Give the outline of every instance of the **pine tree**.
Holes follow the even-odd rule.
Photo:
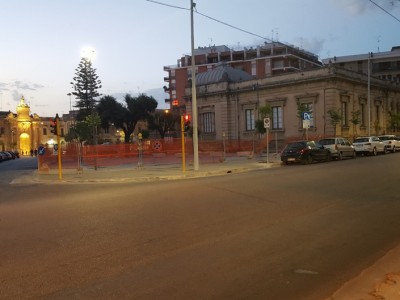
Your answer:
[[[76,70],[75,77],[73,77],[73,82],[71,82],[74,90],[75,91],[71,93],[76,97],[77,101],[74,107],[78,108],[77,121],[83,121],[88,116],[93,113],[96,107],[96,102],[97,102],[95,98],[101,96],[101,95],[98,91],[102,86],[96,71],[92,66],[92,61],[88,58],[82,58]]]

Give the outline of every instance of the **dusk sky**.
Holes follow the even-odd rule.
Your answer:
[[[44,116],[68,113],[70,105],[71,82],[79,62],[82,48],[89,46],[96,50],[96,58],[93,62],[103,86],[100,91],[103,95],[144,93],[151,94],[151,90],[162,88],[166,84],[163,78],[168,74],[162,70],[166,65],[174,65],[183,54],[190,54],[191,41],[190,30],[190,0],[161,0],[157,1],[137,0],[30,0],[10,1],[2,0],[0,15],[0,110],[14,112],[22,94],[31,108],[31,112]],[[247,0],[197,0],[194,18],[195,28],[195,47],[214,45],[226,45],[233,48],[254,47],[272,39],[294,45],[316,54],[321,60],[328,57],[376,52],[390,51],[393,46],[400,46],[400,0]],[[162,93],[157,98],[160,108],[166,107],[164,100],[168,96]],[[245,33],[226,24],[239,28],[253,34]],[[225,24],[210,19],[203,15],[219,20]],[[73,97],[71,103],[76,103]]]

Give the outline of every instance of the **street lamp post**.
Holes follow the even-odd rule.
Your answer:
[[[195,171],[199,170],[199,165],[198,142],[198,128],[197,111],[197,107],[196,84],[195,64],[194,43],[194,33],[193,10],[196,4],[191,0],[191,53],[192,59],[191,57],[192,83],[192,109],[193,131],[193,151],[194,157],[193,161],[194,165],[194,169]]]
[[[71,113],[72,109],[71,100],[72,93],[68,93],[67,96],[69,96],[70,102],[70,109],[69,109]]]
[[[368,92],[367,98],[368,106],[368,136],[372,135],[371,134],[371,107],[370,90],[370,80],[371,74],[370,65],[371,61],[370,59],[372,54],[370,51],[368,54],[368,88],[367,86]]]

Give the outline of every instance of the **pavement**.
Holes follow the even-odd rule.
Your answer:
[[[38,184],[105,183],[130,182],[147,182],[167,180],[180,180],[199,177],[222,176],[227,174],[245,172],[273,168],[281,166],[280,158],[278,154],[272,154],[267,158],[262,156],[258,157],[230,157],[223,160],[200,164],[198,170],[194,170],[194,165],[189,161],[184,171],[181,164],[170,164],[155,163],[149,164],[145,162],[141,165],[131,164],[102,168],[84,167],[79,172],[75,169],[67,169],[62,171],[61,178],[57,170],[51,170],[47,172],[41,172],[35,171],[33,176],[24,176],[14,179],[12,184],[19,184],[34,183]],[[400,244],[377,261],[373,265],[362,271],[359,275],[347,282],[332,295],[324,300],[400,300]]]
[[[275,167],[279,167],[281,164],[279,155],[275,154],[271,154],[268,158],[264,156],[260,156],[255,158],[247,155],[241,156],[228,157],[224,160],[214,160],[203,163],[200,161],[198,170],[194,170],[193,162],[188,160],[184,171],[181,163],[177,163],[176,160],[172,163],[165,160],[153,161],[149,163],[144,160],[141,165],[135,164],[127,164],[114,166],[93,168],[93,166],[83,166],[81,170],[73,169],[63,169],[60,176],[58,169],[54,168],[47,171],[35,171],[33,176],[25,175],[13,180],[11,184],[24,183],[59,184],[78,183],[98,183],[135,182],[146,182],[166,180],[175,180],[192,178],[210,176],[218,176],[226,174],[244,172]]]

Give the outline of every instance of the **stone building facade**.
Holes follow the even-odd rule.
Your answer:
[[[41,146],[52,148],[57,142],[57,136],[51,132],[51,124],[55,117],[41,117],[35,113],[32,113],[29,105],[25,103],[24,97],[22,97],[16,109],[16,113],[9,111],[0,111],[0,151],[8,150],[19,151],[21,155],[31,155],[31,149],[33,153]],[[123,131],[116,128],[112,124],[107,130],[100,128],[97,134],[98,142],[108,144],[124,143],[124,135]],[[77,111],[71,111],[67,114],[63,114],[60,118],[60,139],[61,147],[66,146],[65,136],[74,125],[76,121],[76,115]],[[132,138],[136,137],[140,130],[147,128],[147,122],[139,121]]]
[[[209,81],[202,79],[196,90],[197,98],[199,139],[220,140],[224,138],[242,140],[252,139],[256,136],[255,122],[259,117],[260,107],[269,104],[272,109],[270,133],[275,140],[282,143],[290,139],[304,139],[306,134],[311,140],[335,135],[340,135],[351,139],[356,136],[374,134],[397,133],[398,128],[389,122],[391,114],[400,114],[400,87],[392,82],[371,77],[370,91],[368,92],[368,77],[364,74],[330,66],[326,66],[317,70],[298,72],[253,80],[237,81],[231,80],[229,75],[216,77],[210,72]],[[311,114],[310,127],[306,131],[303,127],[303,122],[299,115],[299,104],[305,106]],[[341,122],[334,127],[328,112],[333,109],[339,111],[341,116]],[[186,110],[191,111],[191,89],[186,88]],[[358,122],[354,122],[354,115],[358,111]]]
[[[41,145],[48,144],[54,144],[56,140],[56,137],[50,133],[50,118],[41,118],[36,114],[31,114],[29,105],[25,103],[24,97],[22,97],[16,109],[16,113],[10,112],[0,112],[0,150],[10,150],[19,151],[21,155],[31,155],[29,154]]]

